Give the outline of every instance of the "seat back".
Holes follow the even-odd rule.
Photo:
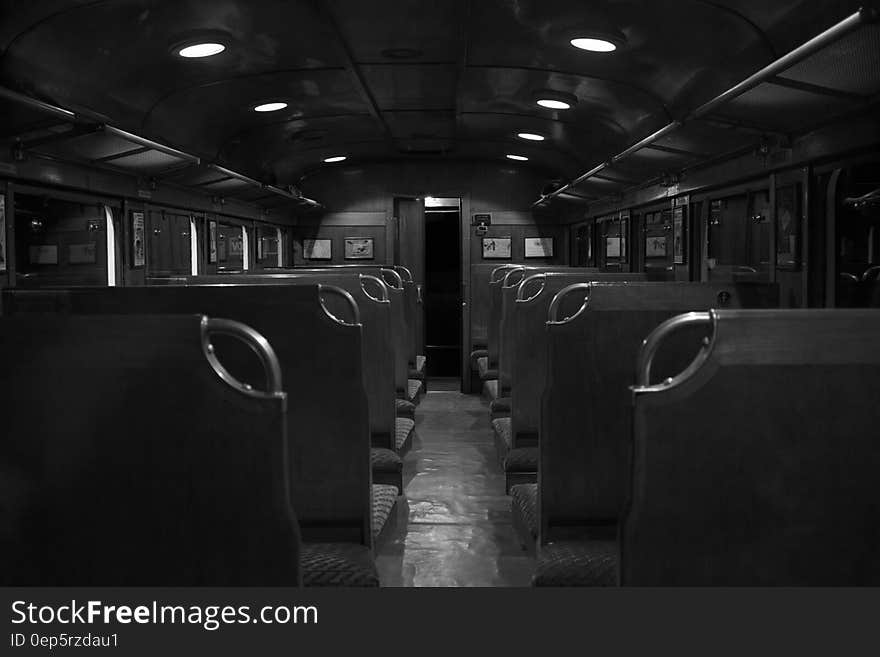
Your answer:
[[[245,323],[261,333],[272,344],[282,368],[288,399],[288,420],[287,428],[291,486],[303,537],[307,540],[342,540],[371,545],[369,421],[362,369],[362,327],[357,321],[353,300],[346,319],[331,316],[325,308],[330,296],[351,296],[336,287],[320,285],[286,286],[250,285],[222,286],[175,286],[24,291],[7,291],[3,310],[12,314],[50,312],[73,314],[166,314],[199,313],[230,318]],[[238,343],[215,342],[226,366],[240,380],[252,383],[261,376]]]
[[[880,379],[880,310],[805,310],[717,311],[674,318],[652,332],[639,359],[638,387],[634,391],[634,450],[632,500],[622,529],[622,584],[665,585],[835,586],[880,584],[880,488],[877,483],[880,455],[877,445],[880,408],[877,384]],[[652,354],[682,330],[695,325],[708,333],[708,344],[692,343],[695,360],[662,384],[651,366]]]
[[[4,424],[0,455],[2,497],[0,531],[2,585],[83,586],[296,586],[299,582],[299,531],[290,500],[284,382],[276,359],[267,341],[247,326],[197,315],[174,316],[90,317],[34,316],[0,318],[0,411]],[[212,349],[220,334],[235,336],[260,375],[249,390],[227,373]]]
[[[714,307],[738,308],[748,305],[776,305],[778,298],[777,285],[643,282],[637,283],[604,283],[570,286],[556,295],[558,300],[570,293],[583,301],[580,311],[565,320],[558,313],[560,302],[551,303],[547,325],[548,361],[541,415],[539,476],[542,541],[551,540],[556,528],[618,522],[628,484],[628,450],[631,443],[631,408],[629,388],[634,382],[634,365],[640,344],[655,327],[670,317],[685,311],[707,310]],[[679,333],[666,344],[654,363],[659,375],[678,372],[693,358],[692,344],[706,333],[699,328]]]
[[[512,290],[512,301],[506,299],[501,361],[501,373],[508,369],[511,394],[512,443],[514,447],[536,445],[540,426],[541,401],[546,379],[547,349],[546,321],[550,304],[558,292],[569,285],[576,283],[597,282],[645,281],[646,275],[639,273],[615,273],[586,271],[531,273],[522,283]],[[562,300],[563,306],[558,309],[560,318],[572,315],[580,308],[583,300],[575,295],[566,295]]]

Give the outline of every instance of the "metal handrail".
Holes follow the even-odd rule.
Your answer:
[[[340,325],[352,327],[361,325],[361,321],[359,308],[355,300],[349,292],[341,288],[335,286],[322,284],[317,285],[320,304],[325,313],[329,317]],[[339,296],[346,300],[350,306],[354,316],[354,322],[348,322],[331,313],[327,307],[324,300],[323,294],[331,294]]]
[[[663,383],[656,386],[651,386],[650,381],[651,369],[655,355],[663,341],[674,332],[684,327],[697,325],[714,326],[715,320],[714,312],[693,312],[684,314],[668,319],[655,328],[647,338],[643,341],[637,358],[636,379],[636,389],[647,390],[667,389],[676,385],[685,379],[703,363],[711,347],[711,342],[708,338],[704,339],[701,350],[689,366],[681,373],[675,377],[668,378]]]
[[[524,303],[529,302],[541,295],[546,286],[547,273],[538,273],[527,277],[520,283],[517,292],[516,302],[520,302]],[[526,289],[530,283],[537,279],[541,279],[541,287],[535,294],[527,298],[524,295]]]
[[[391,287],[393,287],[400,290],[404,289],[404,285],[403,280],[399,273],[393,269],[385,268],[380,268],[380,274],[384,275],[389,274],[393,277],[397,284],[397,285]]]
[[[582,314],[586,309],[588,305],[592,287],[592,283],[576,283],[565,287],[555,295],[549,307],[547,324],[552,325],[564,325],[574,320]],[[564,297],[577,290],[585,291],[583,303],[575,314],[559,320],[558,316],[561,303]]]
[[[221,379],[235,390],[250,397],[261,398],[275,398],[283,395],[281,366],[271,345],[264,336],[249,326],[237,321],[203,316],[201,320],[201,340],[204,354],[210,365]],[[238,339],[252,350],[259,358],[266,376],[267,391],[256,391],[251,385],[240,381],[227,371],[218,358],[211,340],[211,335],[224,335]]]
[[[496,279],[495,277],[497,272],[507,270],[513,268],[523,267],[522,265],[512,264],[505,264],[499,266],[492,270],[490,277],[490,283],[497,283],[501,281],[503,277]]]
[[[387,284],[381,278],[367,274],[360,274],[359,277],[361,288],[367,297],[379,303],[390,303],[390,295]],[[382,298],[377,298],[371,295],[367,290],[365,285],[365,281],[372,281],[378,284],[382,294]]]
[[[864,25],[878,20],[878,10],[871,8],[862,8],[776,60],[696,109],[680,120],[674,121],[650,135],[640,140],[623,151],[559,188],[547,194],[543,194],[533,205],[542,204],[601,172],[601,171],[653,143],[688,123],[712,113],[725,104],[759,85],[763,82],[809,57]]]

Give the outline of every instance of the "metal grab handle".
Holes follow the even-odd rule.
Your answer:
[[[361,325],[359,307],[349,292],[338,287],[324,284],[318,284],[318,290],[319,300],[322,308],[327,315],[329,317],[340,325],[352,327]],[[330,312],[325,303],[323,296],[325,294],[331,294],[339,296],[346,300],[349,304],[353,313],[355,320],[353,323],[349,323]]]
[[[506,273],[502,281],[502,288],[508,288],[513,287],[519,284],[525,278],[527,269],[524,267],[521,267],[512,269]],[[519,282],[514,283],[510,283],[511,276],[516,276],[514,275],[520,274],[522,277]]]
[[[407,274],[408,279],[404,282],[414,282],[414,278],[411,270],[404,266],[400,265],[396,265],[393,267],[395,271],[401,271]]]
[[[546,286],[546,273],[540,273],[529,276],[522,281],[519,286],[517,292],[516,302],[530,302],[542,294]],[[529,297],[524,297],[525,290],[531,282],[536,280],[540,278],[541,284],[540,289],[533,295]]]
[[[585,311],[589,301],[590,292],[592,283],[575,283],[564,288],[557,293],[551,302],[548,312],[548,324],[559,325],[565,324],[572,321]],[[583,303],[575,314],[569,317],[559,320],[558,315],[562,299],[570,293],[578,290],[585,291]]]
[[[861,281],[865,282],[872,276],[876,278],[880,273],[880,265],[874,265],[865,270],[861,277]]]
[[[521,268],[521,265],[511,264],[505,264],[497,267],[493,270],[490,276],[490,283],[497,283],[501,281],[503,277],[496,278],[496,274],[499,272],[508,270],[514,268]]]
[[[423,305],[423,286],[420,284],[416,286],[417,298],[417,302],[419,305]]]
[[[843,272],[838,276],[843,279],[851,281],[856,283],[861,282],[859,278],[853,274],[847,272]]]
[[[388,274],[393,277],[397,284],[391,286],[397,289],[403,289],[404,285],[403,280],[399,273],[393,269],[384,268],[380,268],[380,274],[384,275]]]
[[[701,350],[689,366],[681,373],[656,386],[651,386],[650,381],[653,360],[662,342],[675,331],[688,326],[714,326],[715,319],[713,311],[708,312],[692,312],[676,316],[665,321],[655,328],[647,338],[643,341],[637,358],[636,373],[636,388],[644,390],[664,390],[679,384],[700,367],[707,357],[711,347],[711,340],[705,337]]]
[[[386,303],[390,302],[390,295],[387,284],[380,278],[372,275],[364,274],[360,274],[359,278],[362,290],[367,297],[379,303]],[[365,283],[367,281],[375,282],[381,291],[381,298],[376,298],[368,292]]]
[[[203,352],[210,365],[221,379],[238,392],[256,398],[273,398],[283,394],[281,367],[273,348],[266,338],[248,325],[233,320],[203,317],[201,321],[201,339]],[[238,339],[252,350],[260,359],[266,378],[266,392],[255,390],[250,384],[242,383],[229,373],[218,358],[211,340],[211,335],[224,335]]]

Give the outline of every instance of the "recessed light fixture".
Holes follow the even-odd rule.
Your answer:
[[[537,104],[542,107],[555,110],[568,110],[577,104],[577,97],[572,94],[553,90],[542,90],[535,93],[534,97]]]
[[[271,102],[254,106],[254,111],[263,113],[268,112],[275,112],[284,109],[289,106],[286,102]]]
[[[204,42],[202,43],[192,43],[181,47],[177,50],[177,54],[181,57],[186,58],[203,58],[216,55],[226,50],[226,45],[216,42]]]
[[[617,50],[617,45],[609,40],[593,37],[579,37],[570,40],[571,45],[579,49],[599,53],[608,53]]]
[[[333,157],[328,157],[323,160],[323,162],[328,163],[334,163],[341,162],[347,159],[347,156],[331,156]]]
[[[519,138],[530,141],[544,141],[545,137],[542,135],[534,133],[522,132],[517,134]]]
[[[507,154],[506,157],[511,160],[518,161],[528,161],[529,159],[530,158],[524,156],[512,154]]]

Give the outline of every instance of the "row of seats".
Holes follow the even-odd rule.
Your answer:
[[[403,489],[401,456],[413,439],[415,406],[421,395],[424,360],[414,353],[406,289],[408,281],[391,269],[346,269],[193,278],[184,284],[149,287],[4,291],[0,324],[3,367],[3,412],[11,438],[2,446],[6,506],[3,542],[5,583],[59,585],[235,585],[378,586],[373,549]]]
[[[872,481],[880,456],[871,439],[880,419],[877,392],[880,373],[880,310],[779,310],[777,285],[647,282],[632,274],[629,281],[613,281],[594,271],[506,269],[494,275],[498,326],[487,333],[498,341],[475,359],[497,355],[499,397],[490,404],[490,417],[507,477],[513,521],[525,546],[538,552],[533,585],[767,585],[876,584],[880,579],[880,492]]]

